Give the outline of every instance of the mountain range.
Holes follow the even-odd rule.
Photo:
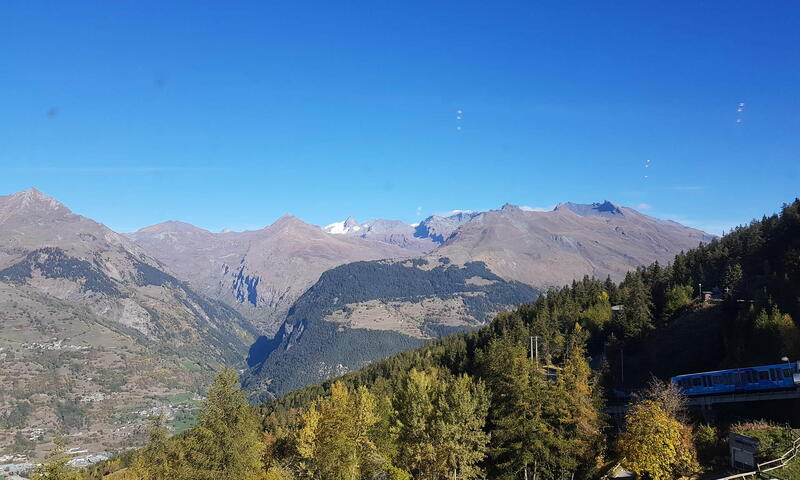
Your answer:
[[[229,305],[251,321],[254,327],[266,335],[274,334],[294,301],[317,280],[324,271],[342,264],[357,261],[411,256],[413,252],[389,243],[370,241],[355,237],[329,235],[318,227],[304,222],[291,215],[284,215],[271,225],[255,231],[213,233],[185,223],[167,222],[151,226],[125,236],[152,254],[182,278],[189,279],[197,290]]]
[[[588,275],[619,280],[631,269],[656,261],[667,263],[677,253],[713,239],[709,234],[607,202],[586,205],[565,203],[546,213],[507,205],[497,210],[432,216],[414,225],[379,218],[362,224],[351,218],[321,228],[287,214],[262,230],[214,233],[183,222],[169,221],[123,235],[69,210],[66,206],[34,189],[0,197],[0,355],[6,367],[0,378],[0,419],[10,431],[44,431],[47,438],[60,429],[87,430],[97,449],[119,448],[129,437],[118,432],[142,420],[137,413],[149,409],[169,409],[178,425],[219,365],[228,364],[246,370],[242,381],[258,394],[273,395],[359,367],[371,361],[449,333],[482,325],[498,312],[535,299],[544,290]],[[18,440],[10,434],[0,438],[0,449]]]

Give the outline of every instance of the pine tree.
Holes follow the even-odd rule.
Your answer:
[[[489,421],[492,431],[490,456],[498,479],[515,479],[541,473],[556,475],[558,468],[553,466],[558,461],[552,454],[552,448],[557,442],[555,432],[547,420],[549,395],[543,373],[529,358],[526,347],[505,338],[499,338],[491,341],[486,351],[481,358],[483,373],[492,393]]]
[[[438,410],[438,424],[441,431],[438,436],[442,441],[441,449],[447,458],[448,477],[454,480],[479,478],[482,474],[482,469],[478,466],[486,454],[489,437],[483,430],[488,410],[488,397],[483,382],[473,382],[471,378],[465,374],[454,378],[446,383]]]
[[[192,431],[188,439],[188,460],[192,467],[191,478],[199,480],[215,480],[221,478],[234,478],[244,480],[254,480],[263,475],[263,465],[262,461],[263,445],[260,440],[260,427],[256,417],[239,386],[237,373],[233,369],[227,368],[217,376],[211,387],[199,417],[198,424]]]
[[[624,305],[620,315],[620,322],[622,333],[625,338],[630,338],[638,336],[644,332],[653,328],[652,311],[652,302],[640,274],[637,272],[628,274],[625,281],[624,293]]]

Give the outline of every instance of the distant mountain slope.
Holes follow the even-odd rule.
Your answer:
[[[506,279],[515,280],[542,288],[562,285],[587,275],[603,278],[609,276],[619,281],[627,271],[654,261],[667,263],[680,251],[690,249],[712,240],[714,236],[678,224],[649,217],[629,208],[604,202],[588,205],[565,203],[548,212],[530,211],[511,205],[476,216],[453,232],[443,245],[431,253],[432,257],[447,257],[457,264],[469,261],[483,261],[495,273]]]
[[[529,286],[516,282],[507,282],[491,272],[482,263],[471,263],[461,266],[453,265],[443,259],[434,264],[424,260],[357,262],[341,266],[325,272],[317,283],[296,302],[274,340],[263,340],[253,348],[250,361],[253,366],[244,381],[251,390],[265,390],[279,395],[295,388],[346,372],[397,352],[418,346],[430,339],[460,330],[470,329],[488,322],[497,312],[535,299],[539,293]]]
[[[426,253],[437,247],[438,243],[427,237],[420,237],[415,235],[415,227],[398,220],[376,219],[360,224],[352,217],[348,217],[345,221],[334,223],[322,228],[325,232],[337,235],[356,237],[377,241],[394,245],[413,251],[417,254]]]
[[[233,310],[199,295],[169,273],[161,263],[146,254],[134,244],[103,225],[73,213],[62,204],[36,190],[32,189],[7,196],[0,196],[0,281],[13,285],[28,286],[42,293],[82,306],[103,317],[134,329],[153,341],[167,341],[176,348],[194,348],[221,361],[233,361],[244,348],[254,332]]]
[[[484,212],[466,211],[455,211],[447,215],[434,215],[427,218],[418,225],[415,230],[415,236],[422,238],[429,238],[438,243],[441,244],[448,240],[453,233],[463,225],[469,222],[474,218],[482,214]]]
[[[290,215],[285,215],[268,227],[255,231],[214,233],[180,222],[168,222],[145,228],[125,236],[162,262],[200,291],[226,303],[248,318],[259,331],[266,334],[274,333],[291,305],[326,270],[345,263],[362,260],[409,257],[417,252],[383,242],[367,240],[361,238],[329,234]]]
[[[97,402],[98,411],[108,415],[110,405],[139,406],[154,395],[186,393],[203,386],[220,364],[240,365],[257,332],[237,312],[219,302],[200,295],[167,271],[165,267],[131,242],[100,224],[75,214],[55,200],[33,189],[0,198],[0,336],[5,368],[0,373],[0,384],[17,381],[13,390],[23,396],[10,398],[0,394],[0,407],[19,408],[25,391],[38,393],[38,402],[54,408],[68,407],[80,412],[80,424],[66,424],[50,417],[52,410],[42,410],[44,417],[28,417],[32,421],[42,421],[46,439],[57,430],[88,426],[90,410],[80,402]],[[97,413],[97,426],[112,436],[114,420]],[[58,388],[39,392],[42,379],[55,383]],[[32,370],[25,367],[30,360],[40,365]],[[25,421],[15,427],[31,427]],[[93,400],[81,400],[91,393]]]
[[[345,221],[332,223],[322,229],[328,233],[339,235],[353,236],[392,244],[421,253],[427,253],[433,250],[443,243],[458,227],[480,214],[480,212],[462,211],[455,211],[448,215],[432,215],[414,226],[398,220],[376,219],[360,224],[352,217],[348,217]]]
[[[78,447],[92,452],[115,451],[139,444],[143,439],[140,434],[150,412],[163,412],[172,426],[177,424],[182,416],[193,416],[191,398],[203,393],[216,365],[212,354],[206,359],[149,339],[136,330],[106,319],[79,305],[42,293],[33,287],[0,282],[0,426],[0,452],[26,453],[33,459],[43,459],[55,435],[64,435],[68,447]],[[34,440],[30,445],[16,443],[18,433]]]

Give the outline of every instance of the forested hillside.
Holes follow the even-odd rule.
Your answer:
[[[620,348],[641,349],[685,335],[686,323],[699,323],[713,317],[721,341],[702,368],[774,361],[776,355],[800,356],[800,332],[796,323],[800,282],[800,199],[776,215],[757,221],[703,247],[679,255],[671,266],[652,265],[629,274],[621,284],[586,278],[497,317],[485,328],[440,339],[331,381],[298,390],[260,407],[262,456],[251,453],[246,462],[240,455],[236,468],[246,465],[254,479],[266,471],[267,478],[368,479],[524,478],[594,478],[617,459],[637,474],[658,480],[697,475],[703,468],[699,461],[711,455],[721,440],[713,426],[692,426],[681,411],[679,393],[655,381],[638,396],[628,415],[626,432],[609,438],[601,411],[610,383],[616,381],[602,353]],[[183,438],[160,447],[168,460],[148,466],[148,454],[138,457],[137,469],[188,468],[185,478],[214,478],[197,474],[185,460],[203,451],[206,440],[213,449],[222,448],[205,429],[211,428],[210,414],[242,410],[209,403],[200,426]],[[692,286],[701,283],[726,291],[717,303],[703,301]],[[204,467],[222,476],[234,467],[219,461]],[[252,419],[231,417],[242,429],[252,428]],[[538,337],[538,359],[530,350],[530,336]],[[246,451],[238,434],[229,446]],[[598,369],[589,369],[590,356],[600,360]],[[216,426],[221,432],[232,427],[230,421]],[[688,336],[684,341],[702,343],[705,339]],[[232,392],[232,406],[244,398]],[[674,358],[660,357],[662,364],[671,364]],[[612,305],[624,306],[613,315]]]
[[[497,312],[537,298],[539,292],[525,284],[505,281],[490,271],[480,261],[454,266],[446,258],[433,263],[423,259],[414,260],[355,262],[329,270],[294,305],[274,340],[261,340],[251,351],[250,363],[253,367],[244,378],[244,384],[256,394],[283,394],[291,390],[362,367],[368,363],[421,345],[432,339],[462,330],[472,329],[488,323]]]

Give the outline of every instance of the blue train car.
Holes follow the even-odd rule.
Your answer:
[[[686,396],[697,396],[734,393],[740,393],[788,389],[797,388],[800,384],[800,362],[796,362],[716,371],[689,374],[672,377],[671,381],[682,390]]]

